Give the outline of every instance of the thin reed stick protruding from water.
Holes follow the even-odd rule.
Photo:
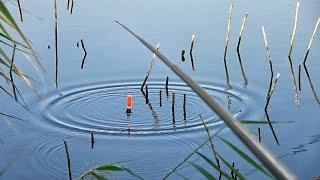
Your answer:
[[[213,141],[211,137],[212,137],[208,128],[201,114],[199,114],[199,117],[206,131],[207,135],[208,136],[211,147],[212,152],[216,162],[219,168],[220,168],[220,162],[215,150],[215,145],[214,147]]]
[[[190,56],[192,68],[193,71],[197,70],[195,68],[194,62],[193,55],[193,54],[191,52]]]
[[[298,85],[299,89],[298,87],[299,91],[301,91],[301,69],[302,65],[300,64],[299,63],[298,76]]]
[[[185,120],[186,118],[186,94],[183,94],[183,114]]]
[[[175,92],[172,92],[172,107],[171,105],[172,109],[173,123],[175,123]]]
[[[91,148],[93,149],[95,141],[94,139],[94,135],[92,131],[91,134]]]
[[[181,59],[184,63],[185,59],[185,50],[182,50],[181,53]]]
[[[232,89],[232,86],[230,85],[229,74],[227,64],[227,53],[229,41],[230,33],[231,23],[232,17],[232,13],[233,5],[231,4],[229,9],[229,13],[227,29],[227,33],[225,41],[224,59],[224,63],[226,78],[227,85],[227,89]]]
[[[72,180],[71,165],[70,155],[69,152],[67,141],[63,140],[66,154],[67,160],[68,170],[69,180]]]
[[[306,63],[308,56],[309,53],[314,39],[320,22],[320,18],[319,17],[315,26],[310,40],[308,46],[307,51],[304,58],[303,65],[306,66]]]
[[[10,73],[10,80],[12,85],[12,89],[14,96],[14,98],[16,102],[18,101],[16,92],[16,88],[14,83],[12,71],[13,71],[13,66],[15,57],[16,45],[17,44],[14,44],[12,56],[10,68],[9,75]]]
[[[71,3],[70,15],[72,15],[73,12],[74,0],[72,0]]]
[[[169,96],[168,86],[169,80],[169,76],[166,77],[166,82],[165,87],[167,99]]]
[[[235,179],[235,174],[233,170],[231,168],[231,177]],[[232,166],[234,169],[235,167],[235,163],[233,161]]]
[[[154,65],[156,58],[156,56],[153,52],[152,58],[149,65],[148,70],[145,77],[143,82],[141,86],[141,89],[143,89],[151,73],[153,65]],[[157,46],[156,50],[157,48],[157,52],[158,51],[160,47],[160,45],[158,42]]]
[[[258,134],[259,142],[261,142],[261,130],[259,126],[258,127]]]
[[[267,40],[265,30],[263,25],[262,27],[262,31],[265,45],[267,58],[269,62],[270,71],[271,75],[270,76],[270,81],[268,90],[267,94],[267,98],[264,110],[265,112],[266,117],[270,128],[272,132],[273,136],[279,146],[279,142],[273,127],[270,120],[267,109],[270,101],[273,90],[273,76],[274,76],[272,60],[270,51],[269,46]],[[276,76],[279,78],[280,76],[280,74]],[[275,82],[276,84],[277,80],[277,78]]]
[[[237,45],[237,51],[241,50],[240,49],[240,46],[241,42],[244,29],[245,26],[247,21],[248,13],[249,12],[246,12],[244,17],[242,23],[239,34],[239,37]]]
[[[294,94],[295,102],[298,107],[300,106],[299,94],[298,93],[298,88],[295,76],[293,64],[291,57],[292,56],[288,56],[290,66],[290,70],[291,78],[293,82],[293,86]]]
[[[20,2],[20,0],[17,0],[17,2],[19,10],[20,18],[21,22],[23,22],[23,17],[22,10]]]
[[[264,109],[264,110],[266,117],[267,120],[270,128],[272,132],[274,138],[277,144],[280,145],[279,141],[277,137],[274,129],[272,125],[271,121],[269,117],[268,110],[268,108],[270,101],[271,98],[274,90],[279,78],[280,78],[280,74],[278,73],[277,72],[274,83],[273,82],[269,90],[268,89],[268,93],[266,103]]]
[[[81,65],[81,69],[83,69],[85,60],[87,55],[87,52],[85,48],[83,40],[81,38],[80,43],[81,41],[81,46],[84,52],[84,54]]]
[[[312,82],[311,77],[307,69],[307,66],[304,66],[305,71],[307,76],[310,87],[311,88],[314,99],[315,100],[317,105],[320,107],[320,101],[317,94]]]
[[[237,47],[237,53],[240,66],[241,74],[242,74],[244,87],[246,87],[248,85],[248,81],[243,67],[242,59],[240,53],[240,46],[241,42],[244,29],[244,27],[245,27],[248,15],[248,12],[246,12],[240,29],[238,42]]]
[[[296,7],[295,16],[294,25],[293,25],[291,37],[289,50],[288,55],[289,56],[291,56],[292,51],[294,44],[295,37],[297,24],[298,19],[299,7],[299,3],[298,1]]]
[[[59,62],[58,55],[58,25],[57,8],[57,0],[54,0],[54,9],[55,25],[55,64],[56,68],[55,73],[55,84],[57,89],[58,87],[58,71],[59,73],[58,64],[58,60]]]
[[[149,96],[148,85],[147,84],[145,85],[146,89],[145,92],[146,90],[146,96],[145,101],[146,99],[146,104],[150,103],[149,102]]]
[[[70,4],[70,0],[68,0],[67,3],[67,10],[69,10]]]
[[[273,70],[272,60],[270,51],[269,46],[267,40],[265,30],[263,25],[262,27],[262,31],[265,45],[267,58],[269,63],[270,71],[271,75],[270,76],[270,81],[267,95],[267,97],[270,92],[273,80],[274,73]]]
[[[192,35],[190,49],[189,54],[192,54],[193,50],[193,48],[195,40],[195,35]]]
[[[162,107],[162,90],[160,90],[159,93],[159,106]]]
[[[195,35],[192,35],[191,42],[190,50],[189,53],[191,61],[192,69],[194,72],[195,70],[193,55],[192,52],[193,54],[193,48],[195,40]]]

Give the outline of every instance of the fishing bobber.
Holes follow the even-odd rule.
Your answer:
[[[127,109],[126,111],[127,113],[131,113],[132,111],[131,112],[132,106],[132,95],[128,95],[127,97],[127,101],[126,105]]]

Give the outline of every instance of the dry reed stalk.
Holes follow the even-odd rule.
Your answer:
[[[228,85],[227,89],[232,89],[232,85],[231,87],[229,80],[230,81],[228,69],[227,64],[227,59],[226,59],[228,47],[229,42],[230,30],[231,26],[232,14],[233,5],[231,3],[229,10],[228,24],[227,29],[227,33],[225,41],[224,59],[224,65],[226,77],[227,87]]]
[[[156,57],[156,56],[153,52],[153,55],[149,65],[149,67],[144,80],[141,86],[141,88],[142,90],[145,85],[151,73],[153,65],[154,65]],[[159,42],[157,45],[157,51],[159,50],[160,46]]]
[[[290,45],[289,49],[288,56],[291,56],[292,51],[294,44],[295,37],[297,24],[298,19],[299,7],[299,2],[297,2],[295,14],[295,18],[293,27],[291,36]]]
[[[215,145],[214,147],[213,141],[211,137],[212,137],[208,128],[201,114],[199,114],[200,119],[206,131],[207,135],[208,136],[211,147],[212,152],[218,166],[220,169],[220,162],[215,150]]]
[[[307,50],[303,63],[304,66],[306,66],[306,63],[308,56],[309,53],[316,33],[320,22],[320,18],[319,17],[315,26],[310,40],[308,46]]]
[[[87,52],[85,48],[83,40],[81,38],[81,42],[80,40],[81,44],[81,46],[84,52],[84,56],[82,60],[81,67],[81,69],[83,69],[85,60],[87,55]]]

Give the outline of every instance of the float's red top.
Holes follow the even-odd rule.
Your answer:
[[[127,109],[131,109],[132,107],[132,95],[128,95],[127,98]]]

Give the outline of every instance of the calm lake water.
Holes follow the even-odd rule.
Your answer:
[[[207,135],[198,116],[201,113],[213,134],[225,125],[221,119],[205,105],[201,99],[157,58],[148,82],[149,92],[149,104],[146,104],[140,87],[153,54],[143,46],[127,32],[112,20],[118,20],[129,27],[155,46],[160,42],[160,51],[197,81],[239,120],[264,120],[264,104],[269,84],[270,74],[260,26],[265,26],[275,72],[282,74],[269,104],[269,118],[274,121],[293,121],[289,123],[273,124],[275,131],[280,142],[279,146],[275,143],[269,125],[260,125],[263,143],[293,172],[301,179],[308,179],[320,175],[319,162],[320,136],[319,105],[316,101],[303,67],[301,77],[300,108],[296,104],[289,62],[287,55],[295,11],[296,1],[287,0],[283,1],[211,1],[207,0],[195,1],[168,0],[160,1],[147,0],[135,1],[75,1],[72,16],[66,9],[67,1],[58,1],[59,89],[54,87],[55,67],[54,28],[54,16],[53,1],[30,0],[26,1],[20,0],[23,8],[29,12],[24,12],[24,22],[19,24],[31,41],[47,73],[41,75],[32,68],[22,53],[16,55],[16,64],[35,80],[40,99],[15,76],[16,82],[31,112],[22,108],[2,92],[0,111],[25,119],[22,121],[1,117],[0,126],[0,169],[13,162],[9,169],[1,178],[6,179],[68,179],[68,174],[63,139],[68,141],[71,159],[73,178],[77,177],[86,170],[95,166],[125,160],[131,160],[122,164],[147,179],[160,179],[207,139]],[[300,1],[300,15],[292,58],[295,75],[298,79],[298,65],[302,62],[315,24],[319,16],[320,2],[316,0]],[[230,162],[235,162],[237,168],[249,179],[267,178],[249,165],[220,140],[217,137],[214,141],[217,150]],[[318,31],[309,56],[307,66],[315,92],[320,94],[319,63],[320,35]],[[232,90],[226,91],[225,73],[223,64],[224,42],[227,28],[228,8],[232,2],[234,6],[232,18],[230,40],[227,58]],[[209,165],[195,154],[177,171],[190,179],[202,178],[201,174],[189,163],[193,162],[210,170]],[[248,85],[244,88],[236,49],[239,30],[246,10],[249,14],[247,24],[245,28],[240,51],[244,69],[248,80]],[[219,135],[227,139],[241,149],[251,155],[249,151],[227,127]],[[189,53],[186,53],[186,61],[182,62],[180,56],[183,49],[189,52],[191,37],[194,33],[196,37],[193,52],[193,57],[196,71],[192,71]],[[128,94],[133,95],[134,102],[131,116],[127,118],[125,103]],[[75,45],[82,39],[88,53],[83,70],[80,67],[84,51]],[[5,2],[17,21],[19,17],[18,10],[14,3]],[[120,180],[133,178],[125,173],[115,173],[110,176]],[[165,77],[169,75],[169,97],[165,93]],[[199,150],[211,158],[210,148],[206,146]],[[171,105],[173,91],[175,95],[175,112],[173,116]],[[186,117],[183,113],[183,97],[186,93]],[[256,135],[258,125],[246,125]],[[90,132],[94,132],[95,142],[91,150]],[[173,173],[168,179],[182,179],[180,175]],[[159,104],[159,93],[162,89],[162,108]],[[10,91],[11,87],[2,80],[2,85]],[[128,125],[132,131],[128,134]]]

